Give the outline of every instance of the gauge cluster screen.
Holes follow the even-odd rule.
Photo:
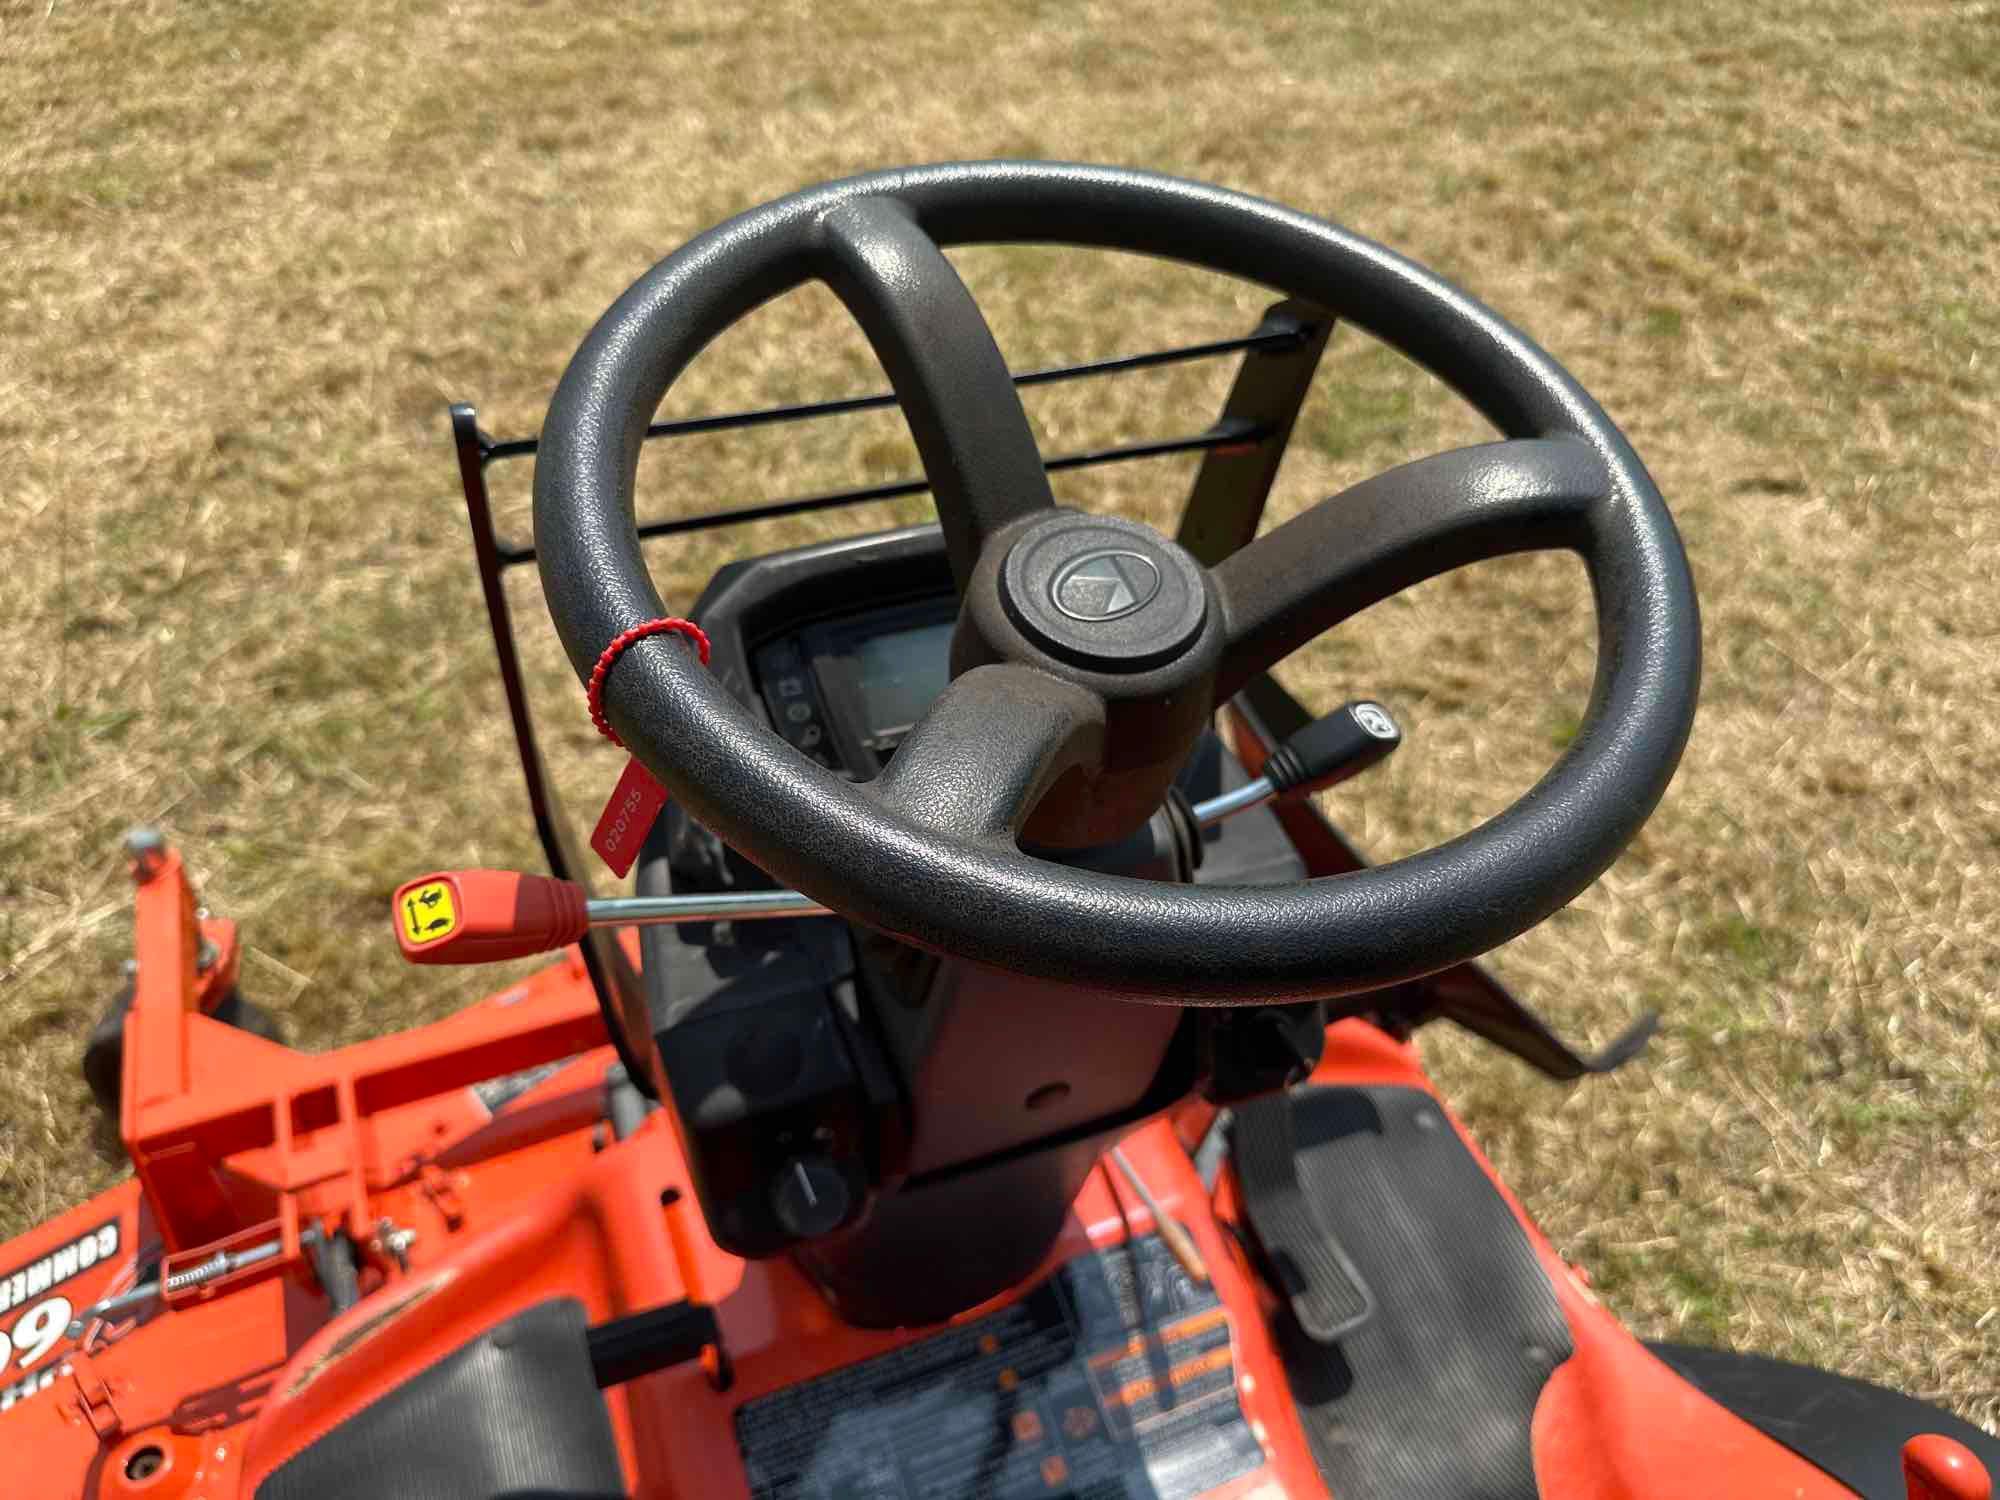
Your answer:
[[[863,780],[875,776],[949,681],[949,649],[956,616],[955,600],[948,596],[864,611],[844,618],[816,623],[763,645],[755,654],[759,690],[775,728],[797,748],[820,763]]]
[[[865,638],[853,648],[858,704],[866,735],[872,739],[902,738],[943,690],[948,680],[948,656],[953,623],[945,621]]]

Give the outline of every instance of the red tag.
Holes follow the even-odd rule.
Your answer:
[[[637,858],[646,837],[669,798],[665,789],[636,758],[630,758],[593,832],[590,843],[617,877],[626,877]]]

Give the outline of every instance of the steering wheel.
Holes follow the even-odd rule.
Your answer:
[[[621,632],[666,612],[643,563],[632,511],[644,430],[671,383],[706,343],[757,305],[813,277],[832,287],[869,337],[901,403],[932,487],[961,604],[949,686],[873,783],[852,784],[797,753],[715,680],[678,638],[652,636],[625,651],[605,683],[604,710],[628,746],[694,816],[769,872],[849,917],[938,953],[1131,999],[1237,1005],[1341,996],[1407,980],[1472,957],[1530,928],[1586,888],[1635,834],[1666,788],[1691,728],[1699,677],[1698,610],[1685,555],[1661,496],[1632,448],[1592,398],[1542,350],[1490,310],[1414,263],[1324,221],[1237,193],[1134,170],[1000,161],[869,174],[795,193],[722,223],[659,263],[608,309],[570,363],[545,420],[535,477],[535,536],[549,610],[580,680]],[[1461,837],[1378,868],[1281,886],[1197,886],[1106,875],[1023,854],[1017,840],[1079,845],[1121,835],[1149,816],[1213,711],[1256,674],[1358,611],[1424,579],[1482,558],[1550,548],[1579,554],[1594,586],[1598,651],[1594,687],[1580,731],[1550,771],[1514,805]],[[1206,567],[1150,527],[1058,508],[1007,368],[977,307],[939,246],[1027,240],[1148,253],[1234,275],[1318,304],[1377,336],[1455,388],[1507,438],[1429,457],[1366,479]]]

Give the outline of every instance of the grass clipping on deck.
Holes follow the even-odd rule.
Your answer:
[[[127,953],[130,896],[116,848],[124,826],[155,821],[185,850],[210,906],[243,922],[246,990],[315,1047],[442,1015],[505,976],[401,968],[384,916],[395,883],[432,866],[535,862],[452,473],[444,403],[474,398],[490,431],[530,434],[568,355],[601,308],[655,258],[725,214],[809,181],[912,160],[1022,154],[1130,163],[1227,183],[1337,219],[1455,277],[1550,348],[1624,425],[1677,512],[1702,589],[1707,670],[1702,714],[1678,782],[1644,835],[1593,891],[1492,961],[1562,1031],[1600,1042],[1647,1005],[1667,1022],[1643,1063],[1567,1092],[1453,1035],[1424,1039],[1440,1081],[1551,1236],[1642,1335],[1735,1344],[1891,1383],[1990,1424],[2000,1410],[2000,810],[1996,344],[2000,319],[2000,14],[1991,4],[1383,7],[970,5],[926,11],[694,4],[582,20],[567,6],[13,2],[0,4],[0,502],[10,599],[0,625],[0,1236],[72,1205],[123,1169],[80,1084],[77,1052]],[[1422,847],[1504,807],[1574,734],[1593,664],[1581,570],[1534,559],[1479,566],[1377,607],[1282,672],[1315,705],[1380,696],[1412,737],[1393,764],[1329,796],[1329,810],[1377,860]],[[1267,299],[1257,290],[1126,260],[1017,248],[954,255],[1017,366],[1241,332]],[[1447,393],[1353,330],[1338,333],[1281,479],[1272,521],[1370,471],[1486,433]],[[640,504],[651,516],[914,472],[906,431],[894,413],[681,443],[646,460]],[[669,415],[881,388],[860,336],[826,293],[771,305],[703,356],[668,400]],[[1050,450],[1181,430],[1215,409],[1228,369],[1174,370],[1028,396]],[[525,576],[514,592],[550,755],[576,808],[593,808],[615,777]],[[676,606],[727,556],[927,514],[917,503],[659,544],[653,565]],[[1061,478],[1064,500],[1166,522],[1193,467],[1179,460]],[[524,533],[526,465],[496,473],[505,530]]]

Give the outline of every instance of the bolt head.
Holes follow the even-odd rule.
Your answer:
[[[141,882],[148,880],[158,871],[167,851],[167,840],[158,829],[147,826],[139,826],[128,831],[123,840],[124,849],[131,862],[135,880]]]

